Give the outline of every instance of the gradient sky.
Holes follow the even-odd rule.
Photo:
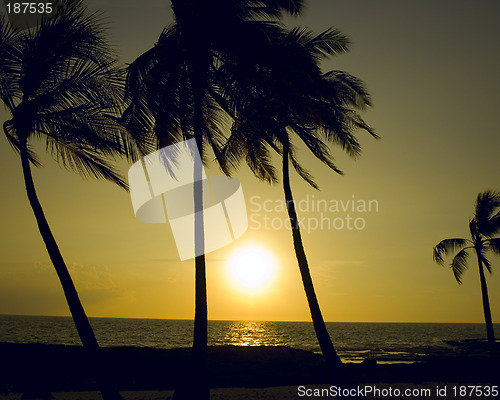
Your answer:
[[[483,322],[478,270],[472,257],[462,287],[457,284],[450,270],[432,262],[432,247],[446,237],[466,237],[476,195],[487,189],[500,190],[500,139],[497,118],[500,60],[498,49],[500,3],[493,1],[359,1],[309,0],[304,15],[288,24],[306,26],[318,32],[329,27],[339,28],[352,39],[351,51],[323,64],[323,70],[342,69],[366,81],[375,106],[363,115],[382,138],[379,142],[360,132],[363,154],[355,161],[332,149],[345,176],[337,176],[303,150],[300,157],[316,178],[321,190],[316,192],[295,176],[291,177],[295,199],[336,200],[377,200],[378,212],[325,212],[325,218],[364,218],[365,226],[363,230],[325,229],[302,233],[321,307],[326,321],[463,322]],[[192,261],[179,262],[170,226],[145,224],[135,220],[128,194],[109,183],[83,179],[58,167],[47,155],[42,157],[44,167],[33,171],[38,194],[89,316],[192,319],[194,311],[194,270]],[[309,313],[293,251],[290,232],[285,229],[257,229],[253,222],[240,240],[207,256],[209,319],[309,320]],[[20,163],[4,137],[0,134],[0,221],[0,314],[69,315],[63,294],[47,255],[25,194]],[[110,31],[124,63],[130,62],[153,45],[165,24],[172,20],[169,2],[117,0],[95,1],[90,4],[103,10],[108,19]],[[232,253],[254,244],[268,250],[278,263],[272,280],[261,291],[246,292],[230,278],[227,261]],[[286,220],[286,213],[256,211],[265,199],[274,202],[283,199],[281,185],[271,186],[257,181],[245,167],[235,175],[241,180],[251,219],[262,222],[265,216],[278,222]],[[494,273],[488,279],[493,322],[500,322],[500,260],[491,254]],[[317,212],[301,212],[300,217],[321,218]],[[221,174],[215,166],[208,170],[210,175]],[[0,120],[5,121],[7,114],[1,109]]]

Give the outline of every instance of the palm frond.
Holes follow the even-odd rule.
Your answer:
[[[276,10],[282,10],[292,15],[298,15],[303,10],[304,6],[304,0],[261,0],[265,3],[269,10],[273,9]],[[281,14],[273,14],[279,17]],[[272,13],[269,14],[272,15]]]
[[[267,18],[279,19],[284,12],[294,16],[299,15],[304,7],[304,0],[234,0],[229,2],[236,8],[241,11],[237,14],[242,18],[246,19]]]
[[[461,248],[468,243],[468,239],[455,238],[450,239],[444,239],[437,245],[433,249],[433,260],[439,264],[442,265],[444,262],[443,256],[455,252],[457,248]]]
[[[332,95],[336,97],[340,104],[352,106],[363,111],[368,106],[372,106],[372,101],[363,81],[356,77],[343,71],[334,70],[326,73],[322,76],[330,83],[331,87]]]
[[[219,165],[222,161],[223,153],[223,146],[227,139],[224,134],[224,131],[228,131],[229,121],[222,117],[223,113],[217,102],[209,96],[205,96],[203,104],[203,120],[205,128],[203,138],[212,150]]]
[[[451,266],[455,278],[459,284],[462,284],[461,278],[464,272],[467,268],[467,261],[468,253],[467,248],[465,248],[456,254],[452,261]]]
[[[106,179],[116,184],[122,188],[128,191],[128,186],[126,182],[123,178],[101,153],[98,149],[93,150],[69,141],[65,141],[58,137],[53,137],[47,136],[47,148],[52,154],[55,160],[67,169],[75,171],[84,177],[94,177],[98,179]]]
[[[109,65],[110,61],[116,58],[104,39],[105,33],[96,14],[85,15],[84,9],[76,7],[70,11],[58,14],[55,18],[46,20],[34,30],[30,30],[23,40],[23,62],[20,72],[20,85],[25,99],[31,99],[44,92],[52,83],[55,77],[63,76],[69,63],[76,61],[87,61],[97,65],[104,66]]]
[[[229,175],[231,171],[238,168],[242,159],[245,160],[250,169],[259,180],[271,183],[277,183],[278,179],[268,148],[269,144],[261,135],[256,135],[254,131],[255,126],[248,121],[243,122],[238,120],[233,123],[231,130],[231,134],[224,146],[221,166],[222,171]]]
[[[370,134],[374,139],[380,139],[380,137],[371,126],[370,126],[363,120],[359,114],[357,114],[355,118],[353,120],[354,125],[358,128],[364,130]]]
[[[71,141],[80,145],[84,145],[90,148],[99,149],[104,153],[122,154],[123,151],[121,137],[124,129],[117,118],[111,115],[105,114],[97,107],[79,108],[79,110],[67,114],[63,111],[59,113],[52,113],[39,116],[32,134],[42,139],[46,136],[56,139],[58,137],[65,141]]]
[[[500,210],[499,212],[491,217],[488,224],[488,237],[491,237],[499,233],[500,233]]]
[[[495,215],[498,211],[497,210],[500,206],[500,193],[488,190],[477,195],[475,206],[475,213],[474,220],[476,221],[478,232],[487,237],[491,237],[500,231],[500,218]]]
[[[0,98],[8,109],[12,112],[15,107],[16,99],[19,100],[21,96],[21,93],[16,82],[16,71],[20,63],[21,50],[20,45],[22,34],[13,30],[10,24],[3,15],[0,15]]]
[[[488,247],[494,254],[499,255],[500,255],[500,238],[491,238],[486,241]]]
[[[132,133],[127,127],[122,118],[109,115],[107,117],[114,121],[119,127],[117,135],[120,140],[121,146],[120,146],[123,151],[123,155],[132,162],[138,161],[143,155],[153,153],[156,149],[156,141],[153,140],[152,135],[144,134],[144,132]]]
[[[193,121],[192,95],[190,91],[186,69],[185,60],[181,57],[182,50],[179,46],[179,36],[177,26],[168,26],[161,34],[155,46],[136,59],[128,68],[125,89],[127,101],[127,106],[122,118],[123,123],[129,131],[132,137],[149,143],[156,140],[160,148],[179,141],[192,135]]]
[[[352,132],[353,126],[351,111],[340,107],[328,109],[328,105],[324,105],[316,109],[319,114],[321,131],[327,141],[339,145],[350,157],[357,158],[361,152],[361,146],[358,140]]]
[[[253,147],[252,151],[247,152],[246,159],[247,163],[254,174],[259,180],[264,181],[268,183],[274,184],[279,181],[276,171],[272,163],[272,159],[269,151],[266,145],[262,140],[258,140]]]
[[[335,172],[341,175],[344,173],[335,165],[333,158],[330,153],[330,150],[326,144],[315,136],[316,132],[313,130],[305,129],[304,127],[296,126],[294,130],[314,155],[317,158]]]
[[[292,43],[297,43],[310,55],[319,60],[331,55],[339,54],[348,51],[348,47],[350,43],[348,38],[338,30],[331,28],[324,31],[316,35],[311,31],[305,28],[293,28],[288,35],[288,40]]]
[[[310,172],[303,168],[297,159],[295,153],[294,147],[289,143],[288,145],[288,149],[289,159],[291,163],[295,170],[303,180],[304,180],[312,187],[317,190],[319,190],[319,186],[315,183],[314,178],[310,173]]]

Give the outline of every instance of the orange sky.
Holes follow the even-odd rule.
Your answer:
[[[432,262],[432,247],[445,237],[465,237],[477,193],[487,189],[500,190],[496,98],[500,88],[500,56],[497,51],[499,3],[490,0],[478,4],[448,0],[443,2],[357,1],[308,1],[308,11],[296,23],[318,31],[332,26],[343,30],[353,41],[351,52],[323,64],[324,69],[343,69],[365,80],[376,106],[364,116],[383,138],[378,142],[362,134],[363,155],[355,162],[334,149],[339,166],[347,175],[338,177],[302,150],[301,158],[316,178],[322,191],[315,191],[293,175],[292,186],[296,200],[347,201],[377,201],[371,212],[351,211],[304,211],[298,215],[308,221],[324,218],[362,218],[363,229],[324,228],[302,233],[321,307],[326,321],[483,322],[477,267],[472,260],[462,286],[458,286],[449,270]],[[86,181],[59,168],[49,157],[42,157],[45,166],[33,173],[41,201],[89,316],[192,319],[194,304],[193,261],[179,262],[169,225],[144,224],[135,219],[128,194],[106,182]],[[258,182],[245,168],[236,175],[241,181],[248,207],[251,227],[240,240],[207,256],[209,319],[309,320],[308,310],[294,256],[290,232],[279,228],[287,214],[274,208],[283,197],[281,187]],[[69,315],[62,291],[50,264],[25,195],[19,160],[2,135],[0,139],[0,191],[0,313],[16,314]],[[129,62],[152,46],[171,13],[167,1],[161,7],[152,0],[140,3],[113,0],[91,3],[102,8],[109,17],[111,32],[125,63]],[[230,278],[227,261],[231,253],[250,245],[262,246],[278,260],[273,281],[262,291],[246,292]],[[500,281],[497,276],[500,260],[491,256],[494,274],[488,277],[493,322],[500,322]],[[215,166],[209,169],[209,175],[221,174]],[[265,218],[275,227],[264,229]],[[7,116],[2,109],[0,116],[2,123]]]

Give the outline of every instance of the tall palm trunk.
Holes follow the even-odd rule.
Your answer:
[[[323,355],[330,371],[339,376],[342,364],[342,362],[335,350],[323,319],[311,277],[307,259],[301,237],[300,228],[295,207],[290,184],[289,163],[289,154],[288,143],[283,144],[283,185],[289,218],[292,229],[293,242],[301,276],[309,307],[316,335]]]
[[[195,226],[195,250],[196,254],[195,263],[195,309],[193,343],[193,357],[194,365],[198,381],[198,389],[196,398],[201,400],[209,398],[209,391],[207,379],[207,347],[208,335],[207,331],[208,323],[207,291],[206,274],[204,225],[203,212],[204,207],[203,202],[203,194],[202,129],[203,124],[202,95],[201,81],[196,80],[193,85],[194,99],[195,103],[194,108],[194,133],[200,156],[199,162],[195,162],[194,169],[194,200],[195,216],[194,220]]]
[[[206,267],[204,251],[205,247],[203,210],[203,190],[202,135],[203,127],[202,88],[199,76],[192,79],[193,85],[194,109],[194,135],[200,156],[199,162],[195,158],[194,169],[194,182],[193,186],[194,206],[195,261],[195,308],[193,342],[189,375],[181,378],[181,384],[174,393],[173,400],[208,400],[210,396],[207,374],[208,309],[207,304]]]
[[[28,198],[37,222],[39,230],[50,258],[58,276],[68,305],[78,333],[84,347],[90,355],[90,359],[94,361],[95,377],[102,395],[105,400],[123,400],[117,389],[110,378],[109,373],[104,364],[101,350],[80,300],[72,279],[45,216],[40,202],[37,196],[32,176],[26,140],[20,145],[20,154],[25,185]]]
[[[479,270],[481,288],[483,308],[484,315],[485,319],[488,343],[489,343],[492,353],[496,353],[496,343],[491,314],[489,300],[488,291],[484,271],[483,263],[478,254],[477,254]]]

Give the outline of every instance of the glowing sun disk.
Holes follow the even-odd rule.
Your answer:
[[[229,262],[230,271],[234,280],[240,285],[252,289],[264,285],[271,277],[274,267],[272,257],[267,253],[261,249],[256,247],[249,247],[240,250],[232,256]]]

